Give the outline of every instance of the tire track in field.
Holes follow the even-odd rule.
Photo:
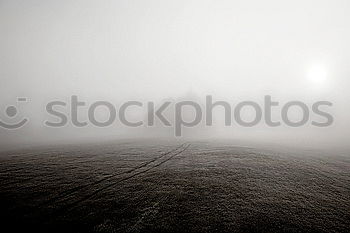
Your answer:
[[[184,147],[179,151],[178,151],[164,160],[144,170],[137,172],[126,177],[120,179],[112,183],[100,188],[96,190],[92,193],[72,203],[58,211],[58,213],[69,211],[73,209],[79,205],[81,203],[87,200],[88,200],[101,192],[118,184],[122,182],[130,179],[139,175],[147,172],[155,168],[160,166],[171,159],[187,150],[190,146],[192,144],[182,144],[178,149],[182,147]]]
[[[143,225],[145,221],[149,220],[150,218],[155,219],[155,215],[157,215],[159,211],[159,207],[161,203],[166,201],[168,197],[166,196],[164,196],[150,206],[143,209],[143,213],[141,213],[140,217],[139,215],[133,225],[129,227],[128,228],[125,232],[142,232],[141,230]]]
[[[184,147],[185,143],[171,150],[161,154],[161,155],[141,164],[141,165],[135,167],[127,171],[109,175],[94,182],[93,183],[81,185],[67,190],[63,191],[56,196],[38,205],[37,206],[37,207],[41,207],[47,205],[53,204],[53,203],[70,195],[82,189],[92,185],[97,185],[103,182],[118,176],[134,172],[162,158],[167,155],[176,151]]]

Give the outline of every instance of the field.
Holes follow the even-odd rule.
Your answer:
[[[119,142],[94,145],[71,145],[2,152],[0,156],[0,187],[1,225],[10,232],[20,232],[32,230],[36,232],[312,232],[350,232],[350,156],[337,154],[319,154],[309,151],[301,152],[240,146],[226,142],[120,141]]]

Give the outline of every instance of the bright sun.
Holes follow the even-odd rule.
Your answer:
[[[318,88],[323,87],[326,85],[327,81],[327,75],[328,75],[327,71],[324,66],[320,65],[314,65],[310,67],[307,73],[307,78],[313,87]]]

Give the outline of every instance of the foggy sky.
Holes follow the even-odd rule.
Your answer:
[[[306,127],[295,129],[284,127],[273,129],[263,126],[250,129],[217,127],[210,137],[228,137],[298,144],[347,147],[350,127],[349,93],[350,55],[350,2],[346,0],[303,0],[287,1],[273,0],[207,1],[129,0],[105,1],[79,0],[75,1],[31,0],[0,0],[0,117],[5,120],[4,111],[7,106],[15,103],[18,96],[28,97],[30,102],[18,105],[20,113],[32,119],[29,125],[17,131],[0,130],[1,145],[64,140],[91,137],[122,137],[128,130],[119,128],[97,129],[91,127],[76,129],[68,126],[63,129],[46,129],[40,124],[45,116],[45,102],[56,99],[68,99],[72,95],[77,95],[84,101],[107,100],[117,104],[127,100],[153,100],[159,103],[166,98],[180,98],[190,91],[201,98],[211,93],[214,98],[227,100],[233,105],[243,100],[261,101],[266,94],[279,101],[301,100],[310,103],[320,100],[326,100],[335,103],[331,110],[335,121],[331,127],[324,128]],[[310,80],[310,72],[314,66],[321,67],[325,77],[321,82]]]

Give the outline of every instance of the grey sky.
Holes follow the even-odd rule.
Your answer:
[[[284,1],[277,0],[205,1],[132,0],[104,1],[81,0],[77,1],[0,0],[0,106],[2,111],[19,96],[28,96],[32,101],[30,107],[23,107],[23,111],[33,117],[40,117],[40,109],[47,100],[67,97],[76,94],[88,100],[103,98],[118,102],[134,98],[143,100],[150,99],[159,100],[170,97],[178,97],[191,90],[200,95],[212,94],[219,99],[223,98],[233,103],[245,99],[261,100],[266,93],[281,101],[298,99],[308,102],[327,100],[334,102],[335,125],[327,129],[280,130],[276,137],[297,138],[301,141],[310,140],[345,145],[349,136],[350,112],[347,107],[350,97],[348,93],[350,66],[350,2],[346,0],[306,0]],[[0,132],[1,141],[27,138],[32,133],[28,132]],[[271,134],[269,128],[252,134],[259,138]],[[241,133],[249,135],[249,129]]]

